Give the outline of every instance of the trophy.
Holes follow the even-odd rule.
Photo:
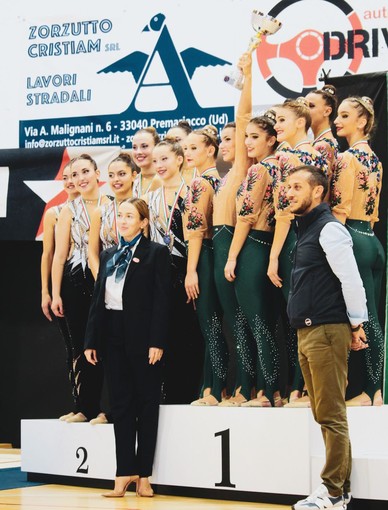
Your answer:
[[[258,47],[261,42],[262,36],[270,35],[276,33],[282,25],[278,20],[269,15],[265,15],[261,12],[254,10],[252,13],[251,22],[252,26],[256,33],[250,40],[247,51],[251,53]],[[243,74],[240,69],[236,67],[229,74],[224,77],[224,81],[236,88],[240,90],[243,88]]]

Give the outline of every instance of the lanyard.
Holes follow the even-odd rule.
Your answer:
[[[266,162],[271,159],[276,159],[276,156],[274,154],[270,154],[270,155],[266,157],[258,163],[262,163]]]
[[[155,177],[155,174],[152,178],[147,188],[143,193],[142,188],[142,181],[143,177],[141,173],[139,174],[140,180],[140,195],[138,196],[141,196],[147,193],[150,189],[152,185],[153,181]]]
[[[369,145],[368,140],[360,140],[356,142],[349,148],[352,149],[358,145],[361,144],[365,144]]]
[[[180,196],[182,190],[186,183],[182,180],[181,184],[178,191],[176,192],[171,210],[169,212],[169,210],[165,194],[165,190],[164,186],[161,187],[162,195],[162,203],[165,220],[166,228],[166,234],[169,234],[170,231],[173,218],[174,211]]]
[[[120,240],[120,239],[117,222],[118,208],[117,201],[115,197],[113,200],[113,204],[114,222],[114,231],[116,236],[116,240],[118,244]]]
[[[212,171],[216,170],[216,167],[212,167],[206,170],[201,174],[200,173],[200,177],[202,177],[206,175]]]
[[[311,146],[311,142],[308,140],[304,140],[302,141],[295,145],[296,146],[292,149],[296,150],[301,146],[305,144],[307,144]]]
[[[331,128],[328,128],[326,129],[319,134],[313,142],[313,144],[317,142],[326,134],[330,132],[331,132]]]

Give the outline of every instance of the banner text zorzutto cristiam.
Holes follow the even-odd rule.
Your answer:
[[[109,33],[112,29],[112,22],[108,19],[101,20],[83,21],[68,23],[34,26],[29,26],[29,40],[36,40],[41,41],[49,38],[52,39],[70,37],[89,36]],[[94,39],[68,40],[62,40],[54,42],[34,42],[28,48],[28,55],[33,58],[95,52],[101,51],[101,38]]]

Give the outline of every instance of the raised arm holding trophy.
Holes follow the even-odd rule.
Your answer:
[[[255,9],[252,13],[251,22],[252,26],[256,33],[250,39],[247,51],[251,53],[256,49],[261,42],[263,36],[274,34],[281,28],[282,24],[281,22],[269,15],[265,15],[261,12]],[[230,73],[224,77],[224,81],[236,88],[242,91],[243,83],[243,74],[239,68],[235,67]]]

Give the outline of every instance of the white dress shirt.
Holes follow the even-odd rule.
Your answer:
[[[111,310],[123,310],[122,294],[125,282],[128,269],[133,260],[136,249],[139,244],[141,237],[136,243],[131,250],[132,252],[132,256],[130,261],[126,269],[124,277],[118,282],[115,281],[115,279],[117,268],[112,275],[108,276],[106,280],[105,291],[105,308]]]
[[[368,312],[366,302],[366,294],[353,252],[353,244],[351,236],[343,225],[336,222],[330,222],[325,225],[321,231],[319,239],[320,244],[326,256],[328,262],[333,272],[340,281],[349,321],[352,326],[356,326],[368,320]]]

